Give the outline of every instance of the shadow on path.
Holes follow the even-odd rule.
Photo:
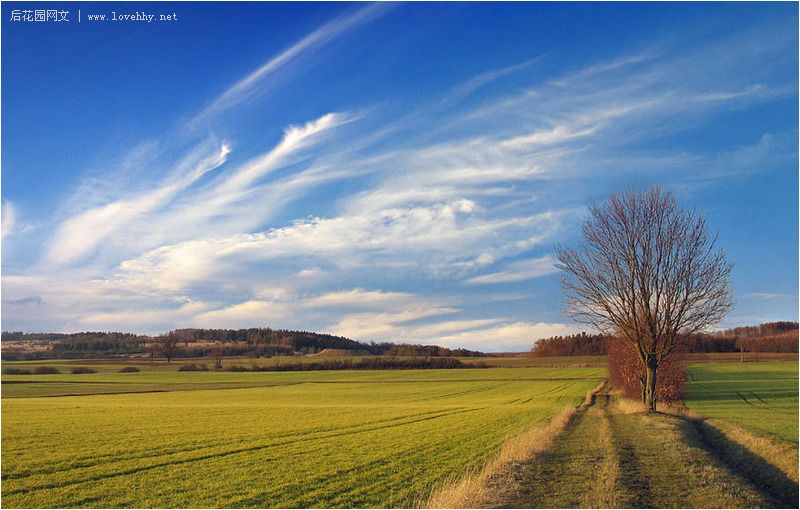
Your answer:
[[[727,436],[723,431],[702,419],[687,418],[684,427],[684,434],[687,439],[698,432],[705,448],[715,457],[726,464],[730,469],[747,480],[772,499],[776,507],[783,508],[798,508],[798,484],[777,467]]]

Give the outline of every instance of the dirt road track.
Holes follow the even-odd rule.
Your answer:
[[[491,506],[511,508],[673,508],[796,508],[798,500],[797,484],[773,469],[771,473],[762,459],[756,458],[714,432],[713,427],[697,420],[666,414],[631,413],[619,406],[610,392],[606,388],[596,396],[594,404],[578,412],[568,427],[547,451],[526,462],[514,465],[509,473],[497,478],[493,487],[496,497]]]

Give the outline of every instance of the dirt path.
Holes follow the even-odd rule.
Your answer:
[[[621,408],[607,390],[597,395],[594,405],[578,413],[563,434],[555,441],[550,449],[528,462],[515,466],[510,487],[498,491],[497,507],[524,508],[709,508],[794,507],[797,501],[796,483],[794,492],[776,492],[752,482],[747,472],[725,462],[712,445],[705,441],[702,429],[694,422],[682,417],[663,414],[630,413]]]

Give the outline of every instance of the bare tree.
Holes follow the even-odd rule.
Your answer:
[[[736,337],[735,344],[739,349],[740,353],[740,360],[743,364],[745,361],[745,352],[749,350],[749,337],[745,336]]]
[[[222,369],[222,363],[224,356],[224,344],[220,342],[216,342],[212,350],[211,349],[211,354],[214,360],[214,366],[215,370]]]
[[[644,370],[643,400],[652,412],[656,409],[657,370],[660,362],[673,353],[679,336],[698,332],[718,322],[728,311],[733,303],[728,281],[732,266],[727,262],[723,251],[716,248],[716,237],[708,237],[704,217],[696,212],[679,209],[672,195],[655,187],[644,193],[627,192],[613,195],[607,203],[590,206],[590,215],[583,227],[583,241],[574,249],[557,248],[557,267],[563,271],[562,285],[567,296],[567,314],[604,332],[616,334],[634,346]]]
[[[164,355],[167,359],[167,363],[170,363],[174,355],[179,343],[180,339],[178,335],[173,332],[169,332],[169,333],[160,337],[161,349]]]

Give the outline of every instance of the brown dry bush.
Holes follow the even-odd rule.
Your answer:
[[[94,373],[98,372],[94,369],[86,367],[74,367],[72,368],[71,369],[71,373],[74,374],[86,374]]]
[[[55,367],[41,366],[43,367],[38,367],[33,370],[33,373],[38,375],[47,374],[59,374],[61,373],[59,369]]]
[[[182,372],[187,371],[208,371],[207,365],[203,364],[188,363],[190,364],[185,364],[179,367],[178,371]]]
[[[609,374],[612,385],[624,396],[631,399],[643,400],[643,392],[645,380],[645,368],[633,345],[619,338],[615,338],[609,341]],[[657,379],[656,397],[658,401],[668,403],[680,401],[686,380],[686,375],[681,362],[681,356],[683,351],[680,347],[670,356],[663,359],[659,365],[656,373]]]
[[[8,367],[10,368],[4,368],[3,370],[3,374],[8,375],[30,375],[32,374],[31,370],[18,368]]]

